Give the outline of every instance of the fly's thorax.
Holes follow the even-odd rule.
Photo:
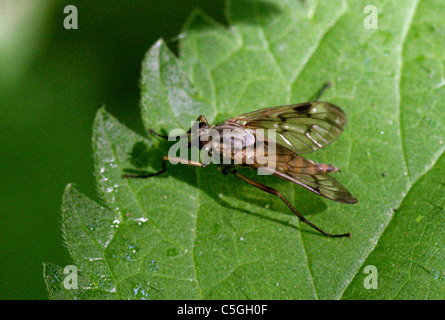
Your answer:
[[[246,158],[254,156],[256,138],[254,133],[252,130],[243,128],[241,125],[233,123],[223,123],[225,124],[215,125],[200,131],[200,139],[203,145],[203,151],[207,152],[220,160],[225,164],[240,164],[245,163]]]
[[[275,157],[275,144],[271,149],[271,141],[265,138],[265,134],[261,130],[246,128],[241,125],[236,123],[227,122],[225,123],[201,129],[199,134],[202,146],[201,153],[201,158],[204,163],[208,164],[211,162],[215,164],[245,165],[257,168],[264,167],[271,167],[271,173],[275,167],[276,162]]]
[[[224,159],[232,158],[234,163],[237,164],[246,163],[247,159],[254,156],[256,138],[254,134],[251,130],[240,127],[235,127],[231,125],[225,127],[220,131],[221,135],[219,143],[219,148]],[[216,143],[213,147],[217,147]]]

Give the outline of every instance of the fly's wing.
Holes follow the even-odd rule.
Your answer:
[[[267,168],[276,168],[272,170],[273,174],[286,180],[301,186],[319,195],[338,202],[352,204],[358,201],[343,185],[328,174],[327,168],[333,168],[337,170],[336,168],[308,160],[284,147],[277,146],[275,156],[268,154],[268,159]]]
[[[264,135],[270,140],[275,140],[277,144],[285,147],[299,154],[304,153],[309,153],[319,149],[334,141],[342,133],[347,121],[346,116],[342,109],[330,103],[322,102],[310,102],[298,104],[273,107],[255,111],[227,120],[227,122],[235,122],[251,129],[264,129]],[[275,129],[276,137],[271,136],[267,129]]]

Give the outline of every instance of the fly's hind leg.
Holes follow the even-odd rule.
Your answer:
[[[321,229],[315,225],[305,218],[302,214],[298,212],[288,200],[278,191],[272,188],[253,180],[238,173],[237,170],[233,168],[227,168],[229,171],[240,179],[257,188],[271,194],[278,196],[293,212],[301,221],[307,224],[324,235],[330,237],[351,237],[350,233],[342,234],[331,234]]]

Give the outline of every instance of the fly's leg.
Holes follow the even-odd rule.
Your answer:
[[[122,178],[147,178],[159,175],[167,171],[166,164],[167,160],[173,163],[177,163],[184,164],[192,166],[203,167],[205,166],[205,164],[197,161],[195,161],[179,158],[173,157],[163,156],[162,161],[162,170],[158,172],[151,174],[137,175],[139,174],[124,174],[123,173]]]
[[[149,129],[149,132],[163,139],[168,140],[169,140],[169,136],[167,135],[163,135],[157,132],[153,129]],[[191,130],[189,130],[189,131],[186,135],[178,136],[176,136],[180,138],[184,137],[188,137],[190,134]]]
[[[157,132],[153,129],[149,129],[149,132],[161,138],[168,140],[169,136],[167,135],[163,135]],[[197,119],[196,121],[200,123],[204,123],[208,126],[210,125],[205,117],[206,116],[200,115]],[[191,132],[192,128],[189,128],[191,129],[187,132],[187,136],[189,136]]]
[[[161,138],[168,140],[169,137],[165,135],[163,135],[159,133],[152,129],[149,129],[149,132]]]
[[[231,168],[229,171],[242,180],[253,186],[258,188],[268,193],[278,196],[298,217],[301,221],[307,224],[324,235],[330,237],[351,237],[350,233],[334,235],[324,231],[309,221],[295,209],[291,203],[278,191],[272,188],[253,180],[238,173],[235,169]]]

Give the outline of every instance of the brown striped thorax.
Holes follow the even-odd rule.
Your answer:
[[[213,125],[207,128],[201,129],[199,135],[202,142],[201,154],[204,158],[208,157],[212,159],[212,163],[216,164],[235,165],[250,165],[257,168],[261,166],[267,166],[270,164],[275,164],[275,153],[270,151],[275,148],[275,143],[270,141],[265,143],[264,135],[261,130],[254,130],[248,129],[236,123],[224,122],[223,124]],[[272,161],[268,165],[268,159]],[[267,158],[271,154],[271,159]]]

